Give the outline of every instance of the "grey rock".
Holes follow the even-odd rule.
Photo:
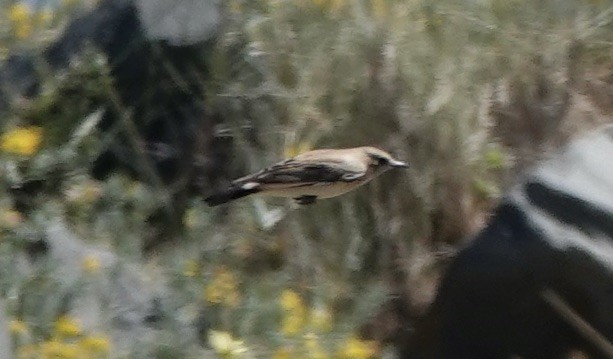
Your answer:
[[[110,333],[113,344],[114,351],[118,353],[127,352],[138,343],[147,342],[152,343],[156,338],[155,320],[151,320],[160,297],[164,295],[165,290],[160,281],[153,281],[143,266],[120,259],[112,251],[85,243],[71,232],[64,223],[58,221],[48,227],[46,240],[49,248],[48,258],[53,264],[53,276],[59,280],[66,297],[71,298],[66,309],[81,324],[85,331],[102,332]],[[95,259],[101,265],[96,274],[88,274],[83,264],[86,259]]]
[[[162,0],[137,0],[136,2],[141,23],[147,35],[150,40],[164,40],[173,45],[189,45],[199,43],[211,39],[218,33],[222,19],[220,0],[178,0],[174,1]]]

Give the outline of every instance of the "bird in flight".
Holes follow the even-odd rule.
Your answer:
[[[293,198],[300,205],[313,204],[319,198],[331,198],[348,192],[366,183],[386,171],[393,168],[404,168],[409,167],[407,163],[394,159],[388,152],[372,147],[358,147],[345,149],[324,149],[309,151],[275,164],[260,171],[235,180],[226,188],[207,197],[204,201],[210,206],[215,206],[257,193],[277,197]]]

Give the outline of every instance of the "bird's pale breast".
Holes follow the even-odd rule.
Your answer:
[[[265,190],[261,192],[262,194],[277,197],[297,198],[303,196],[315,196],[319,198],[329,198],[338,196],[350,191],[368,182],[370,179],[347,182],[319,183],[311,185],[307,185],[296,187],[282,187],[268,186]]]

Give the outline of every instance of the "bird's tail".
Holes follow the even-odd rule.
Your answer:
[[[259,192],[258,188],[245,188],[238,186],[232,186],[226,189],[215,193],[205,198],[205,202],[211,207],[219,205],[225,203]]]

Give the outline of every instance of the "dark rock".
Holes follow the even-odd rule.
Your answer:
[[[610,357],[613,340],[613,209],[613,127],[609,126],[598,132],[571,143],[561,154],[539,166],[506,196],[487,227],[454,259],[442,281],[437,297],[426,316],[420,321],[403,350],[402,358],[509,358],[515,356],[526,358],[562,358],[571,350],[580,350],[592,357]],[[553,293],[574,315],[569,314],[551,305],[545,293]],[[587,329],[578,323],[587,322]]]

